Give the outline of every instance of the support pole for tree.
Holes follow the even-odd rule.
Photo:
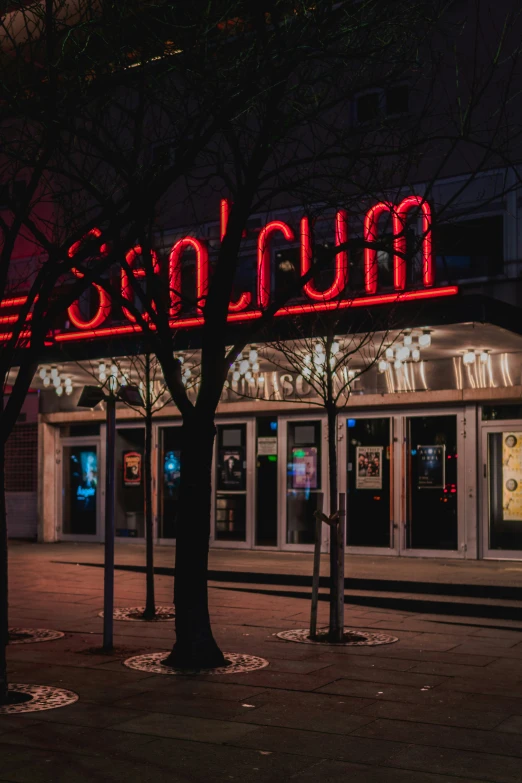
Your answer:
[[[344,634],[344,597],[345,575],[344,571],[345,555],[346,525],[346,498],[345,493],[339,493],[338,515],[337,554],[337,576],[338,580],[337,597],[337,625],[341,632],[341,641]]]
[[[0,441],[0,565],[0,705],[7,703],[8,689],[6,650],[8,643],[8,556],[7,525],[4,482],[4,458],[5,452],[4,443]]]
[[[321,541],[322,537],[322,527],[323,493],[318,493],[317,498],[317,510],[315,513],[315,542],[314,549],[313,572],[312,595],[310,625],[310,639],[316,639],[317,635],[317,618],[320,570]]]
[[[114,517],[115,503],[115,449],[116,399],[112,394],[106,397],[106,483],[105,506],[105,553],[104,576],[104,611],[103,634],[103,650],[108,651],[113,650],[113,622],[114,600],[114,553],[115,531]]]
[[[145,356],[145,452],[144,456],[145,468],[145,524],[146,546],[146,601],[145,610],[143,614],[144,618],[150,620],[154,619],[156,613],[155,602],[154,575],[153,530],[152,499],[152,420],[151,375],[150,355],[148,352]]]

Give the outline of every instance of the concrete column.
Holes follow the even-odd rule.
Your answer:
[[[61,456],[58,449],[58,429],[44,421],[40,418],[38,428],[38,486],[37,490],[38,504],[38,542],[52,542],[58,540],[58,529],[60,509],[58,505],[58,481],[61,468]]]

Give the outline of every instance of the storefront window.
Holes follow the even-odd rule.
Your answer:
[[[522,551],[522,430],[488,433],[488,476],[489,498],[488,510],[489,514],[489,548],[495,550]]]
[[[288,445],[287,464],[287,532],[286,539],[288,544],[314,544],[315,523],[314,512],[318,507],[318,495],[321,490],[321,421],[316,421],[288,422],[287,441]]]
[[[277,484],[278,464],[277,460],[278,430],[277,418],[264,416],[257,418],[256,498],[256,509],[255,542],[257,546],[277,546],[277,541],[278,516],[277,511]]]
[[[160,444],[159,485],[160,489],[159,504],[159,538],[174,539],[176,535],[177,518],[179,498],[181,442],[181,427],[161,427],[159,434]]]
[[[347,545],[352,546],[377,547],[390,547],[391,505],[391,453],[390,418],[351,418],[347,420],[347,531]]]
[[[407,419],[407,453],[406,457],[407,479],[407,544],[409,548],[423,549],[454,550],[458,548],[458,481],[457,424],[455,415],[412,417]]]
[[[115,446],[116,481],[115,494],[115,528],[117,536],[131,538],[144,537],[144,512],[145,490],[144,450],[145,432],[144,427],[117,428]]]
[[[222,541],[246,541],[246,424],[235,424],[233,425],[218,425],[217,432],[216,491],[215,522],[215,539]]]
[[[63,446],[63,534],[96,536],[97,530],[98,472],[98,447],[94,445],[70,446]]]

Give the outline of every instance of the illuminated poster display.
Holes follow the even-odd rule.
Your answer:
[[[240,491],[245,489],[246,483],[244,454],[242,448],[238,447],[236,448],[220,448],[220,454],[218,476],[219,490],[233,490]]]
[[[417,448],[418,472],[418,489],[442,489],[445,485],[445,445],[419,445]]]
[[[504,432],[502,435],[502,472],[503,494],[503,517],[505,521],[514,520],[522,520],[522,432]]]
[[[125,451],[123,454],[123,481],[125,487],[136,486],[140,486],[142,479],[142,455],[140,452],[132,451]]]
[[[97,459],[97,452],[84,449],[79,449],[70,456],[73,463],[73,468],[71,471],[71,479],[73,486],[72,502],[73,506],[72,510],[74,515],[76,511],[82,518],[86,515],[95,515],[96,511],[97,477],[98,468]]]
[[[292,489],[303,489],[314,490],[318,488],[317,461],[317,447],[309,446],[300,446],[292,449]]]
[[[370,447],[360,446],[356,446],[356,461],[357,465],[356,480],[356,489],[382,489],[382,465],[383,447],[377,446]]]

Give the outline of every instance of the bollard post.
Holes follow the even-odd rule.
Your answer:
[[[310,625],[310,638],[314,640],[317,636],[317,617],[319,588],[320,570],[320,564],[322,529],[323,493],[318,493],[317,498],[318,509],[314,512],[315,520],[315,542],[314,549],[313,572],[312,595]]]

